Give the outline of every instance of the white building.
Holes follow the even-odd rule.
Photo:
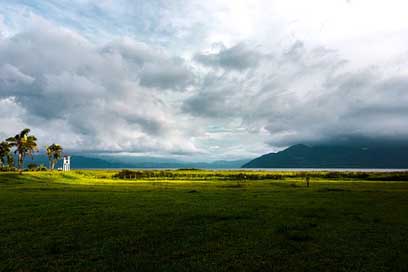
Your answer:
[[[63,157],[63,171],[70,171],[70,160],[71,156],[67,156],[67,155]]]

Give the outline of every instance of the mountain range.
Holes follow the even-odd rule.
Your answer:
[[[224,169],[239,168],[244,164],[249,161],[249,159],[243,160],[235,160],[229,161],[225,160],[221,160],[210,162],[189,162],[167,158],[145,157],[124,156],[94,155],[73,154],[71,160],[71,169],[102,169],[141,168],[192,168],[215,169]],[[35,154],[33,160],[26,158],[25,163],[25,167],[31,163],[48,166],[48,159],[46,155],[42,154]],[[57,163],[56,168],[62,167],[62,162],[61,160]]]
[[[310,146],[298,144],[276,153],[269,153],[252,160],[241,167],[246,168],[384,168],[408,168],[408,146],[370,146],[366,147],[362,146]]]
[[[93,169],[148,168],[156,168],[160,169],[171,168],[190,168],[213,169],[255,168],[380,168],[403,169],[408,168],[408,146],[373,145],[367,146],[310,146],[302,144],[297,144],[279,152],[266,154],[252,160],[248,159],[238,160],[222,160],[210,162],[191,162],[167,158],[115,155],[73,154],[71,161],[71,169]],[[27,158],[25,161],[25,168],[30,163],[43,164],[48,166],[48,157],[44,154],[38,154],[34,156],[34,160]],[[59,161],[55,167],[62,167],[62,161]]]

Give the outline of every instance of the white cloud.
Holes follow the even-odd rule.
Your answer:
[[[267,141],[272,146],[285,146],[298,143],[330,142],[368,138],[376,138],[384,140],[401,141],[408,135],[408,131],[404,125],[408,120],[404,106],[408,101],[408,81],[406,75],[395,77],[396,73],[385,73],[386,68],[378,69],[368,67],[358,72],[351,68],[349,63],[339,58],[335,51],[319,48],[308,48],[300,42],[295,42],[292,46],[280,53],[264,59],[262,63],[249,72],[237,74],[233,69],[220,73],[210,73],[199,91],[187,99],[183,107],[185,112],[199,117],[212,119],[214,123],[241,120],[237,125],[246,129],[247,135],[269,133]],[[388,67],[393,67],[394,63],[388,63]]]
[[[185,153],[197,151],[186,136],[171,125],[177,117],[174,110],[160,96],[161,88],[172,90],[182,88],[186,78],[192,77],[188,69],[180,70],[183,60],[178,58],[176,62],[165,54],[150,49],[150,57],[143,54],[141,43],[127,41],[124,46],[115,47],[115,43],[107,47],[94,45],[78,33],[56,26],[44,20],[35,20],[32,28],[0,42],[0,61],[5,64],[0,68],[0,97],[7,99],[13,98],[14,103],[26,110],[26,114],[19,119],[43,132],[45,123],[52,129],[51,124],[57,127],[60,122],[67,128],[58,131],[72,136],[75,140],[62,143],[73,149],[111,151],[151,151],[173,153]],[[151,83],[138,84],[145,80],[145,69],[149,69]],[[19,122],[11,126],[16,130],[22,126]],[[154,89],[145,88],[141,85],[153,85]],[[124,54],[123,48],[128,48]],[[159,65],[165,63],[164,67]]]

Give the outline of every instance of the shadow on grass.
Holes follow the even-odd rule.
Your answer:
[[[14,173],[4,173],[0,174],[0,185],[1,183],[9,185],[17,184],[21,184],[33,182],[42,182],[40,183],[49,182],[54,180],[50,177],[43,176],[39,177],[33,175],[21,174],[17,173],[12,172]]]
[[[314,223],[299,223],[297,224],[282,224],[277,226],[275,230],[275,233],[283,235],[287,240],[289,240],[297,242],[304,242],[313,240],[313,237],[307,232],[310,230],[318,226]]]
[[[234,184],[229,184],[219,185],[215,187],[224,188],[242,188],[246,186],[242,183],[236,183]]]
[[[250,216],[240,215],[193,215],[182,219],[182,221],[192,223],[198,223],[200,224],[205,223],[205,224],[221,222],[230,221],[236,221],[253,219],[254,218]]]
[[[338,188],[324,188],[317,190],[317,192],[351,192],[351,190]]]
[[[264,183],[270,186],[278,187],[283,188],[301,188],[305,187],[305,186],[291,182],[287,182],[281,181],[283,182],[270,182]]]
[[[328,215],[328,210],[323,208],[309,209],[305,208],[303,212],[303,213],[302,217],[306,218],[317,219],[321,219],[328,218],[329,214]]]

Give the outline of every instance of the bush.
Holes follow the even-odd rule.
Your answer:
[[[191,169],[185,170],[177,169],[179,170],[122,170],[114,175],[113,178],[126,179],[158,179],[162,178],[167,179],[183,179],[206,180],[210,179],[229,180],[239,181],[252,180],[280,180],[284,179],[284,176],[280,174],[273,174],[257,173],[245,172],[223,171],[192,170]]]
[[[38,165],[34,163],[30,163],[27,165],[28,169],[28,170],[32,171],[36,171],[38,169]]]
[[[30,171],[47,171],[48,169],[45,165],[41,164],[42,165],[38,165],[35,163],[29,163],[27,166],[27,170]]]
[[[37,171],[46,171],[49,169],[43,164],[41,164],[37,169]]]
[[[0,167],[0,172],[13,172],[17,170],[15,167],[2,166],[4,167]]]

